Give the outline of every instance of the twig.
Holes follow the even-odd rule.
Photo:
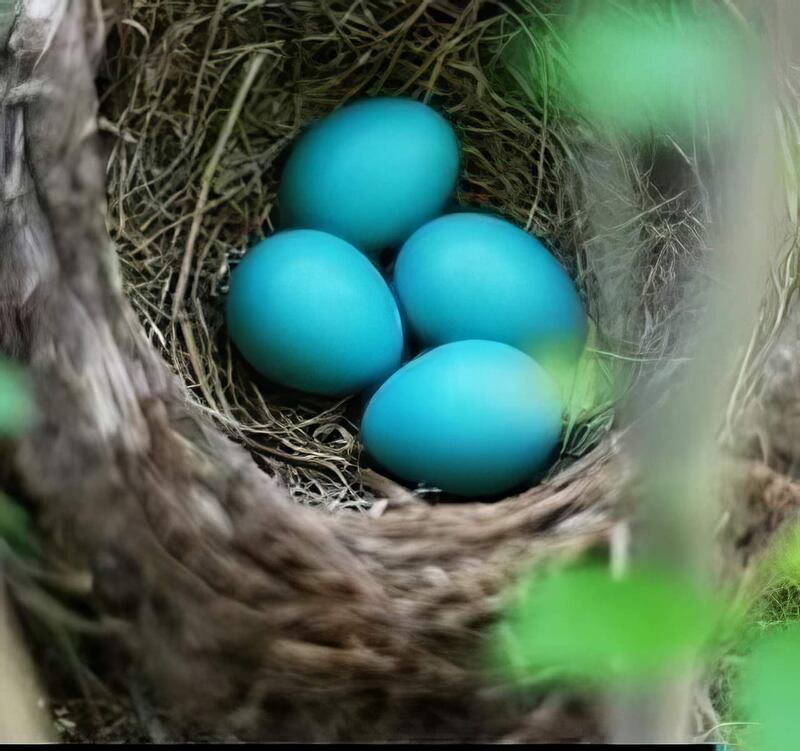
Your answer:
[[[725,421],[729,389],[735,380],[741,351],[758,319],[763,295],[768,285],[774,252],[773,230],[778,222],[773,209],[777,187],[773,167],[777,149],[772,125],[773,101],[772,82],[757,76],[745,83],[751,115],[741,123],[735,150],[729,153],[726,173],[717,175],[717,186],[723,207],[710,276],[717,281],[708,294],[703,317],[691,345],[691,357],[670,386],[667,397],[641,422],[636,449],[644,480],[637,546],[640,559],[670,568],[704,587],[714,582],[713,530],[720,513],[716,503],[721,463],[717,433]],[[696,669],[689,665],[669,677],[651,683],[645,694],[619,696],[612,704],[614,742],[676,742],[689,741]],[[650,387],[639,405],[645,410],[661,396]]]
[[[177,320],[181,312],[188,282],[196,244],[200,229],[212,182],[220,161],[243,107],[250,89],[254,82],[258,73],[266,58],[266,53],[260,53],[254,57],[241,85],[218,138],[211,156],[201,178],[201,190],[195,209],[192,223],[178,278],[172,310],[172,321]]]
[[[41,694],[39,690],[32,665],[13,616],[3,581],[0,577],[0,653],[3,665],[0,676],[0,742],[50,742],[54,740],[52,732],[48,725],[47,716],[39,704]]]

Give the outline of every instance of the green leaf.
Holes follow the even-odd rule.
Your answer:
[[[534,575],[522,583],[511,606],[499,626],[494,644],[496,660],[502,672],[515,680],[532,681],[556,678],[606,683],[654,676],[688,658],[708,643],[721,619],[723,608],[709,593],[702,594],[683,580],[655,570],[634,571],[620,581],[612,578],[606,566],[584,565],[541,576]]]
[[[668,6],[659,3],[629,1],[613,3],[586,2],[584,12],[565,25],[562,34],[567,50],[568,63],[563,73],[564,84],[558,93],[564,106],[613,131],[649,134],[653,131],[682,133],[693,127],[700,115],[722,125],[734,121],[743,108],[746,75],[756,69],[757,60],[744,35],[728,14],[720,11],[711,3],[672,3]]]
[[[619,390],[613,367],[611,357],[598,350],[599,336],[594,322],[590,319],[589,324],[589,332],[585,348],[576,366],[572,363],[570,368],[563,366],[550,370],[560,389],[564,406],[565,435],[564,442],[567,443],[570,434],[578,424],[591,420],[598,413],[610,409],[619,396]]]
[[[775,542],[764,561],[766,572],[775,578],[796,586],[800,584],[800,525],[794,524]]]
[[[0,361],[0,437],[18,434],[28,428],[34,419],[35,413],[34,404],[29,392],[24,373],[17,365],[7,361]]]
[[[13,552],[22,557],[30,557],[39,550],[31,527],[29,515],[21,505],[4,495],[0,494],[0,540],[4,541]]]
[[[783,751],[800,747],[800,679],[800,626],[794,624],[785,630],[771,633],[761,638],[745,662],[737,683],[736,698],[743,720],[757,724],[748,728],[744,735],[744,748],[750,751]]]

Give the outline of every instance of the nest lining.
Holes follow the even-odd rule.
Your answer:
[[[333,508],[366,509],[376,497],[374,473],[362,471],[358,437],[359,397],[337,402],[300,396],[265,385],[228,345],[222,312],[229,271],[250,244],[271,231],[281,164],[303,126],[356,98],[381,94],[410,96],[433,104],[454,124],[464,151],[458,199],[462,205],[490,208],[539,236],[574,276],[599,331],[596,347],[605,374],[628,366],[627,383],[674,353],[676,321],[683,313],[677,304],[684,273],[702,253],[702,200],[688,169],[677,186],[658,174],[678,153],[668,142],[654,147],[601,143],[585,125],[561,116],[529,83],[546,68],[551,25],[563,3],[522,1],[514,3],[380,0],[376,2],[270,2],[144,0],[126,4],[112,32],[101,77],[101,125],[112,137],[108,171],[109,225],[122,264],[126,291],[148,334],[187,385],[197,402],[301,502]],[[609,401],[582,415],[570,428],[556,472],[597,444],[611,426],[615,406]]]

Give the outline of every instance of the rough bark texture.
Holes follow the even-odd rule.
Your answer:
[[[104,173],[95,124],[94,62],[103,42],[95,8],[80,0],[23,0],[3,55],[0,157],[3,197],[0,207],[0,348],[30,366],[42,419],[15,451],[15,470],[53,538],[90,562],[97,598],[127,626],[121,631],[142,671],[179,718],[218,733],[272,740],[448,737],[528,740],[589,739],[601,733],[591,714],[554,699],[536,707],[536,700],[516,698],[483,672],[485,639],[505,588],[521,568],[550,555],[569,556],[606,542],[614,506],[629,477],[612,440],[554,482],[498,504],[431,505],[390,502],[381,515],[330,517],[291,503],[242,448],[218,433],[190,403],[185,390],[148,345],[121,291],[115,257],[104,223]],[[744,472],[749,496],[757,506],[782,481],[766,469]],[[730,538],[733,552],[752,534],[750,514]],[[796,501],[795,486],[781,496]]]

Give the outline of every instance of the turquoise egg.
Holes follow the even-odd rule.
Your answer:
[[[245,358],[262,375],[280,384],[315,394],[342,395],[353,393],[382,380],[400,366],[404,343],[401,320],[394,297],[383,277],[364,255],[343,240],[316,230],[294,230],[276,234],[250,249],[232,273],[227,305],[227,320],[230,337]]]
[[[425,225],[410,237],[399,253],[394,270],[396,292],[409,326],[425,344],[434,345],[466,339],[484,339],[507,343],[530,354],[542,364],[576,362],[587,339],[587,317],[573,282],[559,263],[537,239],[505,220],[482,213],[457,213],[440,217]]]
[[[408,481],[426,484],[461,496],[487,496],[506,491],[532,478],[548,466],[560,439],[562,406],[556,384],[535,361],[519,350],[498,342],[472,340],[451,343],[436,348],[416,358],[392,375],[374,394],[364,413],[361,435],[365,451],[388,471]]]
[[[459,150],[456,137],[449,123],[431,107],[411,99],[397,98],[378,98],[359,101],[336,111],[313,126],[298,140],[284,169],[279,194],[280,217],[284,226],[319,229],[342,238],[371,255],[387,247],[398,247],[419,227],[444,211],[455,189],[459,165]]]

